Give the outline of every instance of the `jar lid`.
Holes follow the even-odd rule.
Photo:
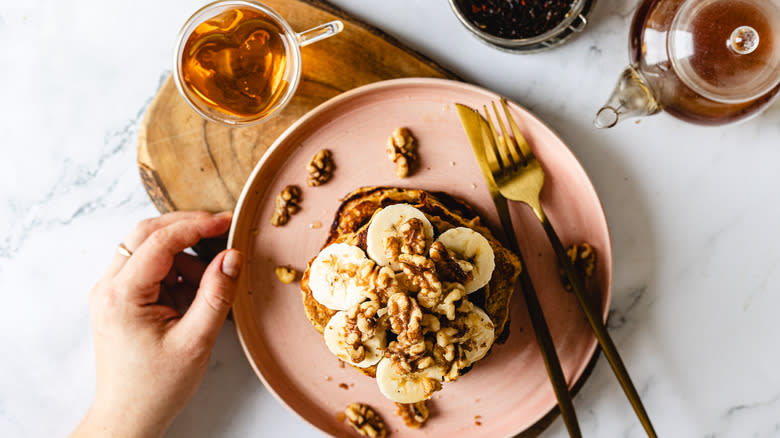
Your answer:
[[[765,94],[780,83],[780,2],[773,0],[687,0],[680,8],[672,24],[668,38],[668,53],[676,72],[682,81],[697,93],[716,101],[731,103],[748,101]]]

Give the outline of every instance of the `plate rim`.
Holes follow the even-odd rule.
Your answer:
[[[388,88],[411,86],[432,86],[455,87],[479,94],[487,95],[496,100],[504,96],[491,90],[474,84],[450,79],[413,77],[384,80],[360,86],[344,92],[314,107],[284,130],[260,158],[249,175],[236,202],[227,241],[227,249],[233,249],[237,230],[238,219],[248,208],[245,202],[259,172],[284,141],[302,125],[333,107],[353,98]],[[509,103],[516,106],[526,112],[553,135],[565,148],[577,165],[578,171],[583,173],[591,190],[596,194],[600,214],[606,227],[606,232],[608,257],[610,264],[602,317],[606,324],[612,301],[614,274],[613,239],[605,209],[589,175],[569,146],[558,133],[536,114],[524,106],[509,98],[505,98]],[[242,333],[240,319],[235,317],[237,303],[230,307],[234,315],[234,326],[245,357],[256,375],[274,398],[290,412],[322,435],[333,436],[314,424],[286,402],[269,383],[254,361]],[[585,361],[577,372],[577,377],[570,382],[569,389],[577,385],[584,376],[589,363],[598,355],[599,345],[596,341]],[[549,409],[525,429],[519,432],[521,434],[530,429],[558,408],[554,403]]]

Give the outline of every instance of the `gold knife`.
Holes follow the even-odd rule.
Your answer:
[[[564,422],[568,430],[570,437],[582,437],[574,409],[571,396],[546,322],[542,310],[518,245],[508,208],[507,200],[501,195],[493,179],[484,154],[484,144],[489,138],[490,132],[486,120],[475,110],[467,106],[456,103],[458,114],[499,216],[509,248],[520,258],[523,268],[519,279],[537,340],[540,347],[545,365],[553,387]]]

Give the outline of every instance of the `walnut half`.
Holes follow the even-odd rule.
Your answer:
[[[589,244],[584,242],[578,245],[576,244],[570,246],[566,252],[567,256],[574,266],[575,270],[581,275],[584,280],[590,279],[594,274],[596,263],[596,252]],[[560,267],[559,271],[563,285],[567,291],[573,291],[572,286],[562,267]]]
[[[410,428],[415,429],[422,427],[429,417],[430,413],[425,400],[411,404],[395,403],[397,408],[396,414],[402,418],[406,426]]]
[[[335,167],[333,162],[331,150],[326,149],[322,149],[315,154],[307,165],[306,168],[309,175],[308,176],[306,181],[308,186],[314,187],[326,183],[332,176],[333,171]]]
[[[396,164],[396,175],[400,178],[405,178],[409,174],[414,162],[417,158],[416,149],[416,140],[412,135],[408,128],[402,127],[396,129],[387,141],[387,154],[390,160]]]
[[[429,252],[431,260],[433,260],[436,266],[436,270],[440,278],[445,281],[456,282],[464,284],[473,278],[473,266],[467,262],[456,260],[450,252],[442,243],[437,241],[432,244]]]
[[[281,191],[276,200],[276,207],[271,218],[271,224],[275,226],[281,226],[287,223],[291,215],[297,213],[300,209],[299,203],[301,199],[301,191],[299,187],[292,185],[288,185]]]
[[[399,341],[406,344],[413,344],[422,340],[422,327],[421,323],[423,314],[415,298],[414,298],[401,293],[392,295],[389,299],[387,307],[390,325],[392,332],[398,335]]]
[[[387,435],[387,429],[384,422],[374,409],[367,405],[359,403],[351,403],[346,408],[344,413],[348,422],[359,434],[373,438],[385,438]]]

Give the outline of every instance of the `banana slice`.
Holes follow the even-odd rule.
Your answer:
[[[309,283],[314,299],[331,310],[345,310],[365,300],[366,296],[365,287],[360,285],[357,278],[357,269],[360,265],[368,260],[364,252],[358,247],[342,243],[336,243],[328,246],[321,251],[312,263],[310,271]]]
[[[387,345],[386,334],[386,330],[381,327],[376,330],[376,334],[363,344],[365,349],[365,358],[359,362],[352,361],[343,338],[343,328],[346,324],[346,311],[340,311],[333,315],[326,326],[323,335],[325,343],[331,352],[339,358],[350,364],[361,368],[365,368],[376,364],[382,359],[384,350]]]
[[[463,227],[458,227],[446,231],[439,236],[437,240],[443,244],[447,249],[453,253],[456,259],[463,261],[471,265],[471,270],[472,278],[464,284],[467,295],[485,286],[490,280],[495,267],[494,252],[488,240],[479,233],[469,228]]]
[[[393,270],[399,271],[401,266],[394,262],[388,261],[386,244],[389,238],[402,237],[400,229],[401,225],[407,220],[413,218],[419,219],[423,224],[424,233],[426,240],[426,251],[433,239],[433,228],[430,222],[421,211],[407,204],[395,204],[382,209],[374,215],[367,231],[366,239],[368,256],[381,266],[385,266],[389,265]]]
[[[495,327],[488,315],[480,308],[472,305],[472,309],[465,315],[461,316],[467,329],[460,342],[467,362],[467,366],[472,364],[483,358],[489,351],[495,339]]]
[[[383,358],[377,366],[376,377],[378,386],[383,395],[394,402],[407,404],[414,403],[429,399],[434,393],[441,388],[441,380],[445,373],[443,369],[436,366],[432,366],[420,371],[406,374],[399,374],[392,365],[392,360],[388,358]]]

